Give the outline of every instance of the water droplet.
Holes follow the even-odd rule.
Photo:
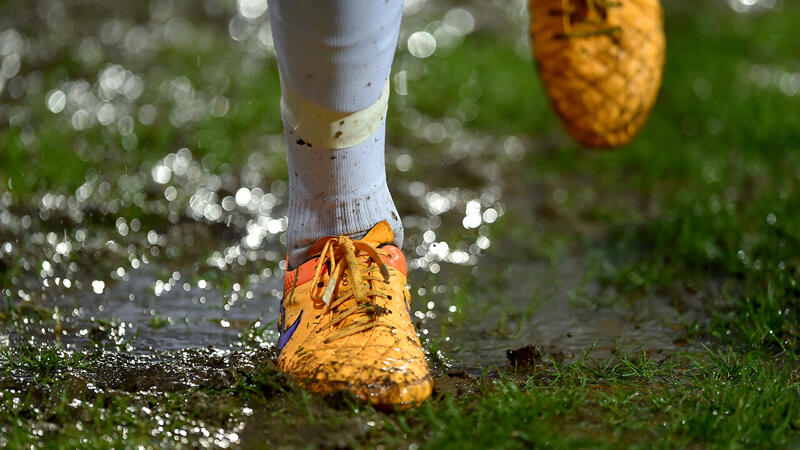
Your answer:
[[[250,19],[255,19],[259,17],[267,11],[268,5],[267,0],[238,0],[237,4],[239,12],[243,17]]]
[[[769,213],[767,216],[767,222],[769,225],[773,225],[776,223],[777,219],[776,215],[773,213]]]
[[[102,294],[105,288],[105,284],[103,281],[99,280],[95,280],[91,282],[92,288],[92,289],[95,294]]]
[[[423,59],[429,57],[435,52],[437,43],[436,40],[432,34],[425,31],[419,31],[414,33],[408,38],[407,45],[410,54],[418,58]]]
[[[47,108],[52,112],[57,114],[61,112],[64,108],[66,104],[66,96],[63,91],[59,90],[54,90],[47,94],[46,102]]]

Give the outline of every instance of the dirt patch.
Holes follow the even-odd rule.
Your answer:
[[[534,367],[540,362],[544,356],[544,350],[541,346],[532,344],[513,350],[507,350],[506,355],[512,367],[517,367],[521,368],[526,367]]]

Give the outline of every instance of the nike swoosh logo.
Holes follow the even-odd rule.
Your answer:
[[[303,310],[291,326],[281,332],[278,342],[277,347],[279,354],[288,342],[299,325],[301,319],[303,314]]]

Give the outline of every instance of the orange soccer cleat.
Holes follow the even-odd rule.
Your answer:
[[[344,390],[348,391],[378,407],[409,407],[420,403],[431,395],[433,383],[422,348],[410,316],[410,293],[406,286],[406,261],[402,251],[392,244],[394,237],[389,224],[385,221],[376,225],[361,240],[353,240],[346,236],[323,237],[310,248],[311,259],[297,268],[286,272],[279,327],[281,332],[278,344],[278,368],[296,379],[312,392],[321,393]]]
[[[642,127],[656,99],[661,82],[665,51],[665,39],[663,29],[663,13],[659,0],[529,0],[531,19],[530,33],[534,56],[550,102],[569,133],[582,144],[593,147],[615,147],[628,143]]]

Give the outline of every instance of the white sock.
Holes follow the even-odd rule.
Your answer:
[[[289,185],[289,212],[287,238],[290,266],[294,267],[306,260],[309,246],[322,236],[342,234],[360,236],[381,220],[387,220],[393,228],[396,245],[401,246],[404,231],[386,183],[384,155],[385,116],[388,95],[387,82],[396,45],[402,13],[402,0],[377,1],[373,0],[269,0],[272,29],[283,87],[282,109],[288,149]]]
[[[305,146],[289,140],[288,166],[289,174],[289,218],[287,234],[287,244],[291,266],[295,266],[305,260],[308,249],[318,238],[329,235],[360,235],[382,220],[388,220],[395,234],[395,244],[402,245],[403,229],[387,185],[384,167],[384,127],[382,126],[370,139],[348,148],[334,151]]]

